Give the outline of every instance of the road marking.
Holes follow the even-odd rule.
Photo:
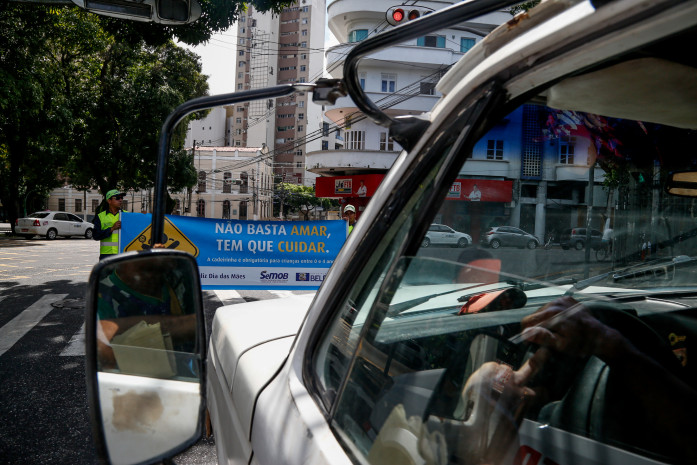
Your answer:
[[[229,305],[234,304],[241,303],[245,301],[243,297],[237,291],[233,290],[214,290],[213,292],[223,305]]]
[[[85,356],[85,323],[83,323],[80,329],[74,334],[66,347],[60,354],[60,356]]]
[[[47,315],[53,310],[52,303],[65,298],[68,294],[48,294],[43,296],[36,302],[27,308],[0,329],[0,357],[8,350]]]

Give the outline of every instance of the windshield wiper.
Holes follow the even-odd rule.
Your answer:
[[[564,296],[571,296],[577,291],[585,289],[595,283],[603,280],[612,275],[613,279],[615,283],[628,279],[637,278],[649,278],[657,276],[656,270],[664,269],[667,266],[673,266],[697,260],[685,255],[681,255],[668,259],[661,259],[651,263],[642,263],[629,266],[619,270],[614,270],[579,281],[566,291]],[[668,272],[660,274],[660,278],[666,276]]]

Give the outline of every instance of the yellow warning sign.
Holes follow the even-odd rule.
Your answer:
[[[199,249],[165,216],[164,223],[164,244],[166,248],[171,249],[181,250],[189,253],[195,257],[199,255]],[[147,250],[151,248],[151,225],[149,225],[124,248],[124,252]]]

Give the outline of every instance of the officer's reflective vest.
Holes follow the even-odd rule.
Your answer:
[[[118,247],[120,228],[119,230],[113,231],[111,235],[105,238],[100,241],[100,254],[118,254]],[[119,221],[120,217],[120,212],[115,215],[108,211],[103,211],[98,214],[101,224],[102,231],[113,226],[115,222]]]

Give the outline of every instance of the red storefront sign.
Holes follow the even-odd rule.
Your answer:
[[[447,195],[447,199],[454,200],[477,202],[508,202],[512,201],[512,194],[513,182],[501,180],[467,179],[456,179],[452,185]]]
[[[384,174],[367,174],[365,175],[339,176],[331,177],[320,177],[316,179],[315,193],[317,197],[333,198],[354,197],[372,197],[380,184],[384,178]]]

